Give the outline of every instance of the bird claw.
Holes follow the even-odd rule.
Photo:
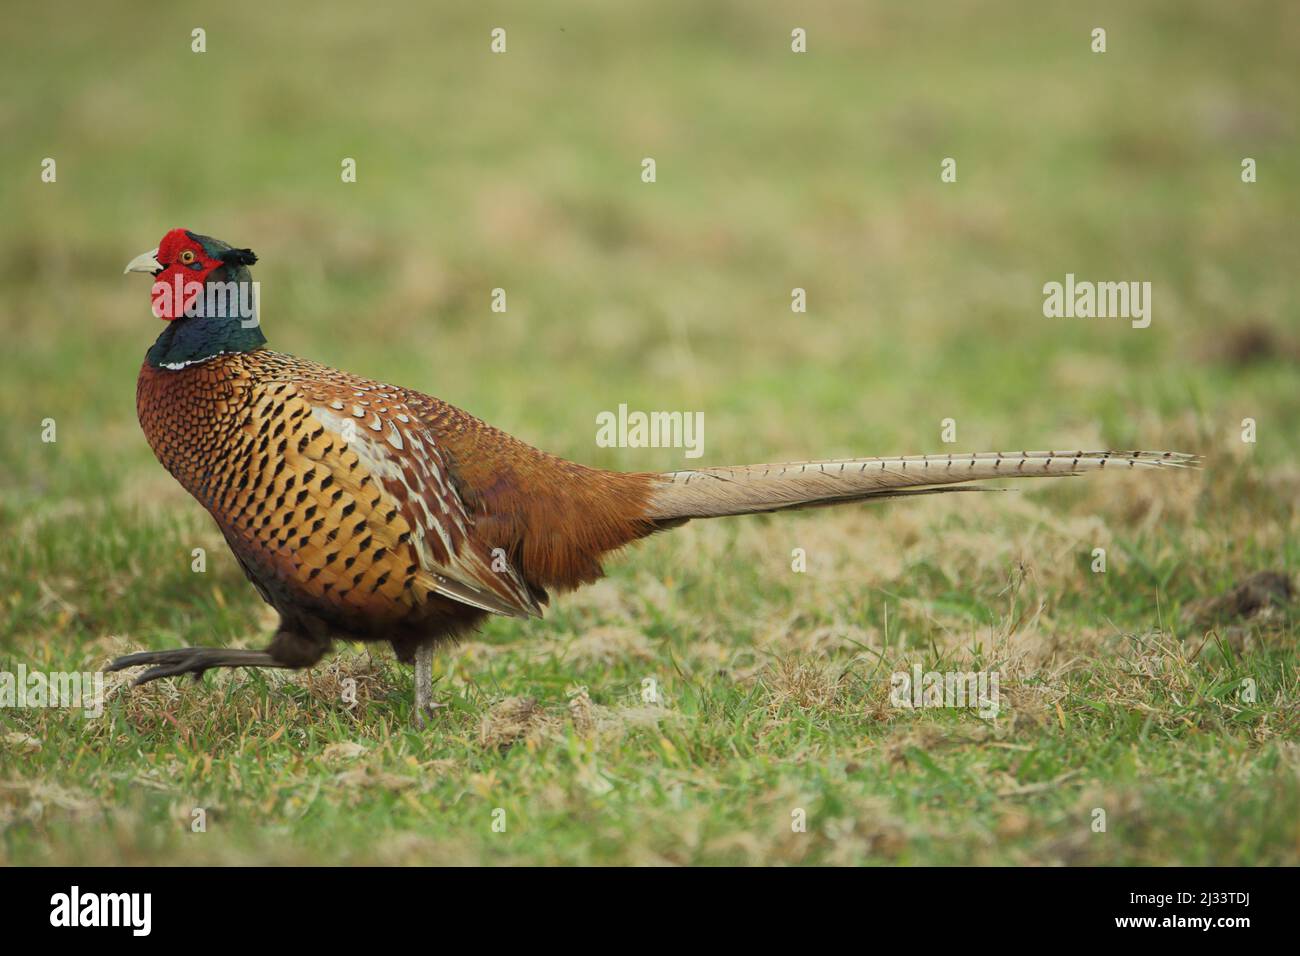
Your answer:
[[[132,686],[139,686],[161,678],[189,674],[193,682],[200,683],[207,668],[196,664],[179,664],[172,666],[151,668],[140,675],[132,682]]]
[[[417,704],[413,710],[413,722],[418,729],[423,731],[426,727],[425,715],[433,716],[439,710],[448,706],[440,702],[431,701],[422,705]]]
[[[109,673],[133,667],[153,665],[133,680],[133,686],[139,686],[157,679],[185,674],[190,674],[196,682],[201,680],[206,670],[218,667],[253,666],[280,666],[265,652],[245,651],[223,648],[186,647],[173,650],[141,652],[116,658],[104,670]]]
[[[205,662],[206,656],[202,649],[190,648],[183,648],[175,650],[137,653],[117,658],[106,667],[106,671],[111,672],[137,666],[154,665],[135,678],[132,686],[138,686],[165,677],[188,673],[197,681],[201,679],[203,672],[211,665]]]

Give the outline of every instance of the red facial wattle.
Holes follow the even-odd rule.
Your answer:
[[[164,321],[171,321],[183,317],[201,294],[211,272],[224,264],[221,260],[210,258],[200,243],[191,238],[185,229],[173,229],[160,240],[156,258],[163,270],[156,274],[151,292],[151,303],[153,314]]]

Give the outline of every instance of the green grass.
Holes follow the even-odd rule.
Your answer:
[[[9,18],[0,46],[0,328],[7,341],[0,412],[0,671],[96,669],[119,652],[194,644],[261,646],[274,625],[206,515],[154,461],[134,420],[133,376],[156,331],[143,282],[120,268],[177,224],[255,248],[272,346],[440,396],[552,452],[602,467],[660,471],[684,466],[680,451],[596,448],[595,414],[618,407],[704,410],[707,464],[940,450],[940,420],[956,418],[960,450],[1059,446],[1166,447],[1208,455],[1200,474],[1095,476],[1050,487],[691,525],[628,550],[599,585],[555,600],[545,622],[498,621],[437,659],[439,712],[422,731],[412,726],[410,673],[385,648],[345,646],[311,673],[228,673],[132,690],[110,674],[105,715],[0,708],[0,863],[903,863],[1294,864],[1300,861],[1300,725],[1295,607],[1204,625],[1191,607],[1261,569],[1297,571],[1300,315],[1294,274],[1300,194],[1296,30],[1286,4],[1202,2],[1045,7],[1030,18],[1013,5],[668,4],[638,12],[589,3],[434,9],[413,2],[395,19],[360,6],[304,15],[278,5],[227,3],[220,18],[147,4],[106,11],[33,3]],[[1153,326],[1042,317],[1042,286],[1065,276],[1154,283]],[[890,674],[912,668],[998,671],[1002,714],[890,706]],[[508,28],[508,54],[487,52],[491,27]],[[792,27],[808,29],[810,53],[788,53]],[[1106,26],[1110,52],[1089,53],[1088,33]],[[792,287],[808,289],[809,314],[789,312]],[[938,182],[943,157],[958,158],[958,183]],[[208,53],[189,52],[192,27],[208,28]],[[342,157],[358,159],[359,182],[339,182]],[[1258,160],[1259,182],[1240,183],[1241,157]],[[658,183],[639,182],[642,157],[657,158]],[[45,156],[58,160],[58,183],[39,180]],[[510,296],[506,315],[488,309],[496,286]],[[1245,417],[1258,422],[1258,443],[1239,441]],[[1093,548],[1107,549],[1107,573],[1091,573]],[[807,551],[808,573],[791,572],[793,548]],[[190,571],[195,547],[207,549],[207,572]]]

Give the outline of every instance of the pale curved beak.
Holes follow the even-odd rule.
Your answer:
[[[124,269],[124,274],[132,272],[142,272],[152,274],[161,271],[162,267],[156,258],[159,249],[155,249],[135,257]]]

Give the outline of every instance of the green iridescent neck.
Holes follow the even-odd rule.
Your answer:
[[[197,313],[170,321],[146,354],[146,361],[155,368],[179,369],[208,360],[218,355],[249,351],[264,346],[267,341],[260,328],[251,274],[246,266],[224,266],[210,273]]]

